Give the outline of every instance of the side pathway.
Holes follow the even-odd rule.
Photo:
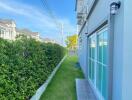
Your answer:
[[[46,92],[43,94],[40,100],[76,100],[76,96],[75,83],[75,79],[78,78],[83,78],[83,75],[81,71],[77,66],[76,64],[77,60],[77,57],[75,56],[68,56],[64,62],[62,64],[60,68],[49,85],[47,88]]]

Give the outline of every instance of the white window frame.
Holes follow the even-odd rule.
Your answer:
[[[96,93],[97,97],[98,95],[99,100],[104,100],[104,98],[98,89],[96,85],[96,81],[97,79],[96,75],[97,69],[97,65],[100,64],[108,68],[110,66],[105,64],[104,64],[98,61],[98,41],[97,40],[99,35],[106,31],[108,31],[108,26],[107,25],[103,27],[94,33],[90,36],[88,38],[88,67],[89,65],[89,58],[90,60],[89,53],[89,47],[90,49],[89,44],[89,38],[91,38],[95,36],[96,38],[96,42],[95,55],[95,59],[90,59],[93,61],[94,61],[95,64],[93,65],[95,65],[94,70],[94,84],[92,81],[89,76],[89,72],[88,75],[88,79],[92,87]],[[102,82],[101,83],[101,92],[102,90]],[[103,57],[103,52],[102,55]],[[102,74],[101,76],[103,76]],[[100,78],[102,79],[102,77]],[[100,80],[102,81],[104,80]],[[102,59],[103,61],[103,58]],[[103,69],[102,70],[103,72]]]

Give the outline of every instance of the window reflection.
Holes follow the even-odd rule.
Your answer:
[[[89,37],[89,50],[88,48],[89,52],[88,60],[89,64],[88,69],[89,75],[88,73],[89,77],[89,78],[93,84],[93,85],[104,99],[107,100],[108,94],[108,68],[107,69],[108,65],[108,33],[107,29],[103,29],[105,30],[101,30],[100,32],[96,33],[93,35]]]

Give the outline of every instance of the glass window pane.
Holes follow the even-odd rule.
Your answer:
[[[107,84],[108,80],[108,74],[106,68],[107,68],[108,60],[108,32],[106,31],[103,32],[98,35],[98,42],[97,40],[98,48],[98,58],[97,56],[98,60],[98,65],[96,71],[97,72],[96,77],[97,77],[96,81],[96,85],[100,93],[104,98],[106,100],[107,100],[108,94],[108,82]],[[103,65],[105,64],[106,66]]]
[[[96,72],[96,85],[99,91],[101,92],[101,82],[102,78],[101,80],[102,70],[102,65],[100,64],[98,64]]]
[[[88,68],[89,72],[89,77],[91,80],[91,60],[89,58],[89,70]]]
[[[93,84],[94,82],[94,73],[95,67],[94,69],[95,65],[94,61],[91,61],[92,64],[91,69],[92,73],[91,71],[92,76],[91,74],[92,80]]]
[[[95,53],[96,43],[94,39],[92,37],[91,49],[92,47],[92,58],[95,59]]]
[[[108,64],[108,32],[106,30],[103,34],[103,64]]]
[[[103,51],[103,34],[99,34],[98,39],[98,61],[100,62],[104,62],[102,61],[103,59],[103,53],[102,55]]]
[[[89,58],[91,58],[91,39],[89,37]]]
[[[103,75],[102,79],[103,77],[102,82],[102,94],[105,99],[106,100],[107,100],[108,94],[108,72],[107,67],[103,66],[103,72],[102,70],[103,74]]]
[[[95,55],[96,43],[96,37],[94,35],[91,39],[91,43],[92,53],[92,59],[95,59]]]
[[[89,39],[89,76],[90,80],[94,83],[95,79],[95,74],[94,76],[95,72],[94,73],[95,70],[95,61],[94,61],[96,57],[95,58],[96,46],[96,36],[91,36]]]
[[[89,62],[88,66],[89,78],[95,87],[100,92],[100,96],[101,94],[103,98],[104,97],[105,100],[107,100],[108,96],[108,72],[107,68],[108,62],[108,32],[105,28],[105,30],[101,30],[98,34],[95,34],[91,36],[90,37],[88,41],[89,41],[89,52],[88,50],[89,54],[88,56]],[[95,82],[96,80],[96,84]]]

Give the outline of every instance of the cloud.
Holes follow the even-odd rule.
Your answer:
[[[7,0],[0,0],[0,12],[12,13],[18,15],[18,16],[22,16],[26,18],[30,21],[32,25],[29,26],[34,26],[35,23],[35,29],[39,29],[35,31],[41,30],[45,33],[42,34],[41,32],[42,35],[46,36],[51,35],[53,36],[54,34],[58,34],[59,31],[60,33],[61,28],[61,24],[59,26],[57,23],[57,25],[53,22],[55,22],[55,19],[50,17],[46,11],[40,9],[33,6],[18,2],[18,0],[11,0],[13,1]],[[75,26],[72,25],[69,19],[65,18],[56,18],[59,23],[64,23],[63,24],[64,26],[64,31],[65,35],[67,33],[73,33],[77,32],[75,30]],[[56,26],[58,25],[58,27]]]
[[[4,11],[17,14],[23,16],[24,16],[33,21],[37,21],[35,22],[38,23],[40,26],[40,22],[44,24],[42,25],[46,25],[46,27],[55,28],[55,27],[54,23],[49,23],[52,22],[52,19],[47,16],[46,12],[43,12],[36,8],[29,5],[24,4],[16,2],[11,1],[13,2],[11,2],[7,0],[6,1],[4,0],[2,1],[0,1],[0,5],[1,11]]]

